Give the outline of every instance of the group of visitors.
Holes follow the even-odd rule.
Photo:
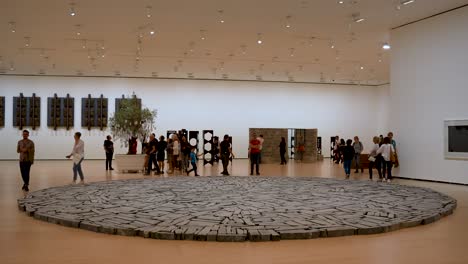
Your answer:
[[[198,177],[197,165],[198,157],[196,147],[190,145],[185,136],[174,134],[166,141],[164,136],[160,136],[158,141],[152,132],[148,142],[143,144],[143,151],[146,155],[145,162],[145,175],[150,175],[153,170],[156,175],[164,173],[165,166],[166,152],[168,167],[167,173],[172,174],[177,170],[188,175],[192,172]],[[369,156],[369,179],[373,179],[373,169],[376,168],[380,179],[391,183],[393,166],[398,166],[396,150],[396,143],[393,137],[393,133],[389,132],[387,137],[373,137],[373,144]],[[350,178],[352,160],[355,162],[355,173],[364,172],[364,168],[361,165],[361,157],[364,147],[358,136],[354,136],[354,141],[350,139],[345,140],[336,135],[333,159],[337,164],[342,163],[346,174],[346,179]],[[19,162],[23,183],[22,191],[29,192],[30,170],[34,160],[35,149],[33,141],[29,139],[29,130],[23,130],[22,135],[23,139],[17,142],[17,151],[20,155]],[[75,184],[79,175],[80,183],[84,183],[84,176],[81,165],[84,159],[84,144],[79,131],[74,134],[75,141],[71,153],[66,158],[73,158],[73,182]],[[254,132],[249,142],[250,175],[254,174],[254,167],[256,175],[260,175],[260,165],[264,140],[263,135],[257,136]],[[220,158],[222,162],[223,170],[220,174],[229,176],[228,168],[229,160],[234,157],[231,144],[227,133],[220,144]],[[104,142],[103,146],[106,156],[106,170],[113,170],[112,163],[114,147],[110,134]],[[285,155],[287,150],[286,139],[282,137],[279,145],[281,162],[282,165],[287,163]],[[189,170],[190,164],[192,168]]]
[[[368,158],[369,162],[369,179],[373,180],[373,169],[376,168],[379,176],[379,179],[385,182],[391,182],[392,178],[392,167],[398,165],[396,150],[396,142],[393,138],[393,133],[390,131],[385,139],[382,135],[373,137],[373,144]],[[354,141],[350,139],[347,140],[341,139],[337,135],[335,138],[335,144],[333,152],[333,158],[335,163],[343,163],[344,170],[346,175],[346,179],[349,179],[353,160],[355,165],[355,173],[364,172],[364,169],[361,165],[361,154],[364,149],[364,146],[357,136],[354,137]]]
[[[29,134],[30,134],[28,130],[23,130],[22,135],[23,139],[18,141],[17,148],[17,153],[19,153],[19,160],[20,170],[23,182],[22,190],[25,192],[29,192],[30,173],[31,167],[34,163],[35,150],[35,146],[33,141],[29,139]],[[84,183],[84,177],[81,165],[84,158],[84,143],[81,139],[81,133],[77,131],[74,135],[75,142],[70,154],[65,157],[69,159],[73,157],[73,183],[76,183],[76,181],[79,174],[81,184]],[[107,166],[107,160],[106,163]]]

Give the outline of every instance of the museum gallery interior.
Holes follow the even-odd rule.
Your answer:
[[[66,1],[0,0],[0,263],[310,263],[468,263],[468,102],[467,70],[468,66],[468,0],[344,0],[244,1],[74,0]]]

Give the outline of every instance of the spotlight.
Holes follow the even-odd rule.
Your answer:
[[[76,12],[74,6],[75,8],[75,3],[70,3],[69,15],[72,16],[76,16]]]
[[[262,44],[263,43],[262,38],[262,34],[261,33],[257,33],[257,44]]]
[[[224,11],[225,10],[218,10],[219,15],[220,19],[219,22],[221,23],[225,23],[224,16],[223,17]]]
[[[11,33],[15,33],[16,31],[16,26],[15,28],[16,23],[12,21],[13,22],[9,22],[10,29]]]
[[[388,43],[384,43],[382,47],[384,50],[388,50],[392,48],[391,47]]]
[[[155,33],[154,29],[153,31],[152,29],[150,32],[150,35],[154,35]]]
[[[357,23],[363,22],[365,19],[360,16],[360,13],[353,13],[352,16],[354,22]]]
[[[407,5],[415,2],[415,0],[402,0],[399,2],[403,5]]]
[[[151,15],[152,6],[146,6],[146,16],[147,18],[151,18],[152,14]]]

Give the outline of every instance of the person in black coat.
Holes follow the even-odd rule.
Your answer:
[[[287,163],[285,156],[286,152],[286,142],[284,136],[283,138],[282,136],[281,141],[279,145],[280,150],[281,164],[282,165]]]
[[[346,176],[346,179],[349,179],[351,168],[351,164],[355,154],[354,147],[351,145],[353,140],[349,139],[346,142],[346,146],[344,146],[343,151],[343,164]]]

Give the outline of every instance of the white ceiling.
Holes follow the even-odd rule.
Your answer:
[[[397,10],[400,0],[345,0],[343,5],[334,0],[174,0],[170,1],[120,0],[76,0],[72,1],[44,0],[0,0],[0,74],[111,76],[175,78],[252,80],[314,82],[357,83],[374,85],[388,83],[390,51],[384,51],[381,47],[384,42],[390,42],[389,33],[391,28],[466,4],[468,0],[418,0]],[[353,15],[358,12],[365,21],[358,23],[353,22]],[[74,4],[76,16],[70,16],[70,2]],[[262,45],[257,44],[258,33],[261,33]],[[138,53],[138,39],[141,39],[141,48]],[[148,33],[154,29],[156,34],[152,36]],[[146,17],[149,10],[151,17]]]

